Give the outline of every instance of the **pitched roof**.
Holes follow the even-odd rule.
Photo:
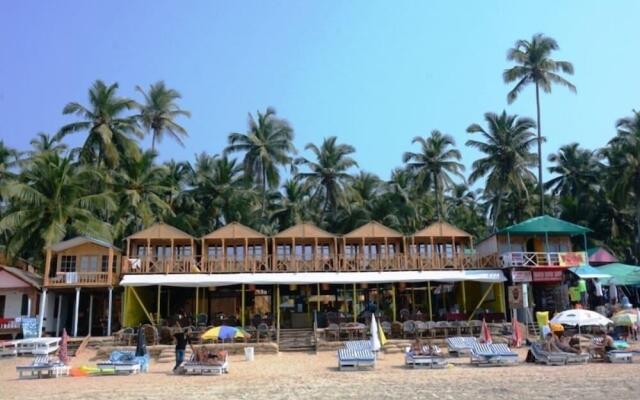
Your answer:
[[[607,249],[603,247],[596,247],[587,249],[587,253],[589,257],[589,261],[592,263],[613,263],[618,262],[618,259]]]
[[[290,238],[294,237],[299,238],[334,238],[336,235],[323,230],[315,225],[308,223],[300,223],[284,230],[276,234],[273,238]]]
[[[576,235],[590,232],[592,231],[588,228],[559,219],[544,214],[543,216],[535,217],[503,229],[497,233],[523,234],[540,233],[559,234]]]
[[[98,239],[89,237],[79,236],[74,238],[56,243],[49,247],[52,251],[57,252],[63,251],[72,248],[76,247],[83,244],[90,243],[107,248],[112,248],[117,251],[122,251],[111,243]]]
[[[372,221],[344,235],[345,238],[362,237],[372,237],[376,238],[389,237],[397,237],[401,238],[405,236],[401,233],[383,225],[376,221]]]
[[[640,285],[640,267],[636,266],[619,263],[613,263],[596,268],[601,272],[611,275],[612,277],[609,282],[617,285],[626,285],[631,286]]]
[[[254,230],[246,226],[236,222],[233,222],[222,227],[202,237],[202,239],[223,239],[221,238],[230,239],[244,238],[255,239],[264,239],[266,236],[261,233]]]
[[[415,237],[463,237],[467,238],[472,237],[472,235],[446,222],[442,221],[438,221],[433,223],[412,235]]]
[[[195,239],[190,235],[181,230],[170,225],[163,223],[156,223],[148,228],[135,233],[129,236],[128,239]]]
[[[43,279],[41,275],[27,271],[18,268],[2,265],[0,265],[0,270],[3,270],[17,278],[34,287],[40,289],[43,283]]]

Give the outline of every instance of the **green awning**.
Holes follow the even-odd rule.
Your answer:
[[[555,235],[561,234],[572,235],[578,235],[587,233],[592,231],[590,229],[585,227],[546,215],[538,217],[535,217],[525,221],[500,230],[499,233],[520,234],[543,234],[545,233]]]
[[[629,286],[633,286],[640,285],[640,267],[618,263],[613,263],[596,268],[600,271],[612,276],[610,282],[616,285]]]

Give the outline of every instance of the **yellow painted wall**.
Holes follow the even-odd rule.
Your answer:
[[[135,296],[131,290],[135,290],[145,306],[148,312],[156,312],[150,308],[155,302],[155,297],[157,294],[153,287],[138,287],[134,289],[130,288],[125,288],[126,293],[125,297],[123,325],[127,327],[135,327],[142,323],[146,323],[150,322],[147,317],[143,309]]]
[[[485,284],[478,282],[465,281],[466,305],[466,313],[469,314],[475,309],[485,292],[489,283]],[[480,307],[478,311],[488,309],[492,312],[504,312],[503,300],[501,300],[502,292],[501,287],[502,283],[498,283],[493,285],[491,293],[487,297],[488,300],[485,300]],[[456,285],[456,300],[462,311],[463,307],[462,283]]]

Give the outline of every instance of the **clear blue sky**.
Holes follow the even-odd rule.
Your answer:
[[[388,178],[391,168],[401,165],[401,154],[411,148],[411,139],[437,128],[454,136],[468,166],[478,154],[463,145],[470,135],[464,131],[470,123],[481,122],[484,112],[506,109],[511,113],[535,116],[534,91],[528,88],[513,106],[506,105],[507,87],[500,75],[507,66],[506,51],[517,40],[541,32],[556,38],[562,48],[554,57],[574,62],[576,73],[571,79],[578,88],[577,96],[560,87],[542,98],[543,132],[548,138],[544,154],[574,140],[591,149],[605,144],[614,134],[614,121],[640,107],[640,54],[638,50],[640,1],[541,1],[533,2],[495,1],[442,2],[424,1],[239,1],[235,2],[115,1],[4,1],[0,18],[0,136],[9,146],[26,149],[31,138],[39,131],[53,132],[71,119],[60,114],[67,101],[87,102],[87,89],[96,78],[121,84],[121,94],[136,97],[134,85],[147,85],[161,79],[183,93],[182,107],[193,112],[192,119],[181,121],[191,134],[184,149],[166,140],[159,148],[162,158],[191,159],[200,151],[216,153],[225,147],[228,132],[245,130],[247,113],[273,106],[294,125],[297,148],[333,135],[357,148],[356,158],[362,168]],[[68,141],[76,145],[83,137],[78,135]]]

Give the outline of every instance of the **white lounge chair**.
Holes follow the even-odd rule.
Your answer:
[[[207,374],[216,375],[221,375],[229,372],[228,355],[226,351],[223,351],[222,359],[219,359],[210,363],[208,362],[199,362],[195,361],[195,353],[188,362],[183,363],[182,368],[182,372],[187,375],[203,375]]]
[[[339,370],[344,370],[350,368],[354,370],[362,368],[374,368],[376,359],[374,352],[370,349],[360,350],[354,350],[346,348],[338,349],[338,354]]]
[[[64,375],[69,375],[70,367],[65,365],[58,360],[45,355],[41,355],[34,358],[34,359],[30,365],[22,366],[16,366],[16,370],[18,371],[20,379],[23,379],[25,374],[28,373],[28,377],[34,378],[51,377],[58,377]]]
[[[506,344],[484,344],[478,343],[471,349],[470,357],[471,363],[480,366],[498,366],[515,365],[518,361],[518,355],[510,350]]]
[[[9,341],[0,341],[0,357],[7,356],[15,356],[18,354],[17,349],[17,342],[13,340]]]
[[[446,339],[448,350],[449,355],[458,357],[462,355],[466,355],[470,354],[472,348],[478,343],[476,337],[464,337],[458,336],[456,337],[451,337]]]
[[[353,341],[348,341],[344,343],[344,348],[351,350],[372,350],[372,344],[370,340],[357,340]]]
[[[53,353],[58,350],[61,338],[57,337],[47,337],[43,338],[30,338],[18,340],[16,342],[17,350],[18,354],[23,354],[46,355]]]
[[[405,352],[405,365],[415,368],[423,367],[428,368],[442,368],[447,367],[448,363],[441,353],[441,351],[438,346],[434,345],[430,346],[424,346],[423,354],[415,354],[412,350]]]

